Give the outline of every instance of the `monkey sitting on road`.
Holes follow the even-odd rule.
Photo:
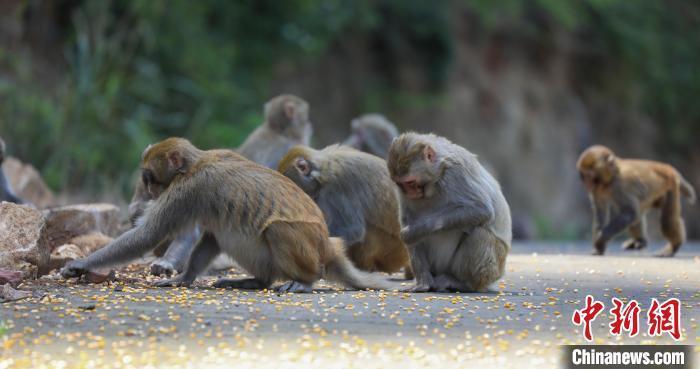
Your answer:
[[[264,109],[265,121],[246,140],[237,151],[246,158],[272,169],[276,169],[281,159],[294,145],[309,145],[311,136],[313,131],[312,124],[309,119],[309,106],[307,102],[295,95],[279,95],[266,103]]]
[[[509,251],[512,239],[510,210],[498,183],[478,161],[474,154],[442,137],[431,134],[406,133],[395,139],[390,148],[387,163],[391,177],[401,190],[401,204],[402,238],[408,247],[417,284],[409,290],[414,292],[437,291],[456,291],[465,292],[484,291],[504,274],[506,256]]]
[[[269,168],[276,169],[278,163],[290,148],[296,145],[308,145],[312,131],[312,127],[309,117],[309,107],[307,102],[295,95],[279,95],[268,101],[264,106],[265,121],[251,134],[237,151],[245,157]],[[183,233],[172,240],[165,240],[158,246],[154,252],[159,258],[151,264],[151,274],[158,275],[170,275],[176,272],[181,272],[199,236],[198,230]],[[132,223],[141,216],[148,202],[154,199],[145,189],[141,179],[136,186],[132,200],[129,206],[129,212]],[[229,261],[222,259],[219,266],[229,267]]]
[[[4,201],[19,204],[24,204],[25,202],[14,194],[1,167],[2,163],[4,162],[5,148],[5,143],[0,137],[0,202]]]
[[[64,278],[78,277],[90,270],[130,261],[150,250],[162,240],[198,226],[202,234],[190,257],[185,271],[172,279],[159,282],[156,286],[189,286],[217,255],[224,251],[254,277],[242,280],[220,279],[213,286],[246,289],[266,289],[277,280],[288,280],[278,290],[284,292],[310,292],[314,282],[324,276],[354,288],[383,288],[390,285],[376,276],[356,269],[344,253],[344,245],[342,239],[329,237],[328,230],[321,211],[311,198],[290,180],[277,172],[259,165],[229,150],[201,151],[185,139],[171,138],[147,148],[143,154],[142,165],[144,184],[155,199],[133,228],[86,258],[69,262],[60,272]]]
[[[319,151],[305,146],[296,146],[280,161],[279,171],[291,179],[313,199],[323,212],[331,236],[340,237],[345,241],[348,255],[358,269],[391,273],[408,266],[408,252],[400,237],[398,194],[388,172],[385,160],[346,146],[333,145]]]
[[[357,149],[385,159],[387,155],[389,147],[394,139],[398,136],[398,131],[394,124],[380,114],[372,113],[374,114],[366,114],[352,120],[351,125],[351,134],[344,143]]]
[[[661,212],[661,223],[662,233],[668,241],[666,247],[656,256],[669,257],[674,255],[685,240],[685,229],[682,217],[680,200],[681,194],[688,197],[691,204],[695,202],[695,192],[692,186],[670,165],[654,161],[617,158],[609,148],[596,144],[584,151],[578,160],[577,168],[584,185],[589,194],[593,211],[593,232],[594,254],[601,255],[605,252],[607,242],[626,228],[632,237],[623,244],[623,249],[642,249],[647,245],[646,226],[646,212],[651,208],[659,208]]]

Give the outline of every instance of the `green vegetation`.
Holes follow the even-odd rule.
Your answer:
[[[690,0],[595,0],[573,1],[539,0],[476,1],[330,0],[250,0],[246,1],[116,0],[54,3],[48,10],[37,1],[25,1],[13,16],[28,29],[38,20],[24,14],[37,14],[54,29],[32,45],[32,39],[20,49],[0,46],[0,132],[9,143],[11,152],[38,166],[53,189],[100,190],[115,187],[125,193],[142,149],[150,142],[169,135],[188,136],[201,146],[236,147],[261,119],[261,104],[269,95],[268,87],[279,65],[299,65],[320,59],[340,43],[351,38],[368,40],[383,72],[377,90],[399,101],[415,101],[410,95],[395,88],[397,65],[413,58],[428,85],[424,94],[438,94],[447,76],[456,39],[450,24],[455,8],[465,6],[474,11],[487,30],[513,23],[522,38],[552,41],[555,31],[570,31],[592,62],[582,65],[586,86],[638,105],[664,126],[663,143],[682,148],[692,144],[700,131],[700,105],[693,101],[700,91],[700,26],[700,5]],[[366,104],[373,109],[382,109],[381,100],[369,94]]]

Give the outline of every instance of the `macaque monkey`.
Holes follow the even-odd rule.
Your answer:
[[[2,163],[4,162],[5,152],[6,147],[4,142],[0,137],[0,202],[4,201],[19,204],[24,204],[25,202],[17,196],[13,192],[1,167]]]
[[[278,163],[284,154],[292,147],[296,145],[308,145],[312,132],[312,126],[309,120],[309,107],[307,102],[295,95],[279,95],[266,103],[264,107],[265,122],[251,134],[237,151],[246,158],[272,169],[276,169]],[[191,232],[184,233],[171,240],[164,240],[156,249],[154,253],[160,257],[151,264],[151,273],[155,275],[168,275],[182,271],[199,235],[196,229]],[[144,189],[143,181],[138,181],[129,209],[130,218],[134,221],[142,214],[148,202],[154,198]],[[217,263],[221,267],[228,267],[232,265],[227,260],[223,259]]]
[[[202,235],[190,256],[185,271],[171,279],[158,282],[156,286],[189,286],[217,255],[223,252],[227,254],[254,277],[247,279],[237,280],[222,278],[213,285],[219,288],[266,289],[279,279],[288,281],[277,290],[284,292],[310,292],[314,282],[323,277],[338,281],[352,288],[383,288],[390,285],[376,276],[356,269],[344,253],[344,245],[342,239],[330,237],[321,211],[311,198],[290,180],[277,172],[246,159],[233,151],[223,150],[201,151],[185,139],[171,138],[146,148],[142,160],[142,170],[145,187],[155,198],[138,221],[136,226],[86,258],[72,261],[63,268],[61,273],[64,278],[78,277],[90,270],[128,262],[151,250],[162,240],[198,227]]]
[[[511,220],[510,210],[498,183],[478,161],[474,154],[442,137],[431,134],[404,133],[391,143],[387,163],[392,179],[400,189],[401,205],[402,238],[408,247],[416,283],[409,291],[417,292],[434,291],[452,291],[467,292],[484,291],[504,274],[505,262],[512,241]]]
[[[398,136],[398,131],[394,124],[380,114],[372,113],[374,114],[366,114],[352,120],[351,125],[351,135],[345,140],[344,144],[385,159],[392,141]]]
[[[357,268],[368,271],[396,272],[403,267],[408,267],[408,253],[404,244],[400,239],[399,204],[398,193],[389,175],[385,160],[346,146],[333,145],[319,151],[305,146],[296,146],[280,161],[279,171],[293,181],[313,199],[323,212],[331,236],[342,238],[347,246],[346,253]]]
[[[579,158],[577,166],[581,179],[590,197],[593,213],[593,233],[594,255],[602,255],[605,251],[607,242],[626,228],[632,237],[623,243],[623,249],[642,249],[647,245],[646,224],[646,212],[652,208],[659,208],[661,212],[661,230],[668,242],[667,246],[656,256],[669,257],[674,255],[685,240],[685,229],[681,211],[680,194],[689,198],[691,205],[695,200],[695,192],[692,186],[670,165],[654,161],[617,158],[609,148],[596,144],[584,151]]]
[[[308,146],[313,129],[309,117],[309,106],[307,102],[295,95],[280,95],[265,103],[264,112],[265,121],[253,132],[249,136],[237,151],[246,158],[272,169],[276,169],[281,159],[293,146],[300,145]]]

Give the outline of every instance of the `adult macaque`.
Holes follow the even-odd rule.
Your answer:
[[[272,169],[277,169],[280,159],[295,145],[309,145],[311,135],[313,130],[309,117],[309,106],[307,102],[295,95],[280,95],[267,102],[264,107],[265,120],[246,140],[237,151],[246,158]]]
[[[155,199],[147,208],[135,227],[123,234],[107,246],[85,258],[70,262],[60,271],[64,278],[78,277],[90,270],[127,262],[154,248],[160,241],[198,226],[203,234],[190,256],[185,271],[174,278],[157,283],[158,286],[189,286],[217,255],[223,252],[227,254],[254,277],[241,280],[219,279],[213,286],[246,289],[262,289],[270,287],[277,280],[289,281],[278,289],[283,292],[310,292],[314,282],[325,276],[353,288],[382,288],[389,285],[376,276],[357,270],[345,255],[343,240],[329,237],[323,214],[313,200],[289,179],[278,173],[246,159],[232,151],[226,150],[201,151],[185,139],[171,138],[147,148],[143,154],[142,165],[144,185]]]
[[[25,202],[17,196],[15,194],[10,187],[10,186],[1,167],[0,168],[0,202],[4,201],[19,204],[24,204]],[[5,153],[6,146],[4,141],[0,137],[0,167],[4,161]]]
[[[391,145],[388,157],[388,166],[391,177],[401,190],[401,204],[402,238],[408,247],[417,284],[409,289],[414,292],[435,291],[457,291],[464,292],[483,291],[503,275],[506,257],[509,251],[512,238],[510,210],[497,181],[479,163],[474,154],[442,137],[412,133],[407,133],[398,137]]]
[[[403,267],[408,267],[408,252],[400,237],[398,194],[387,170],[385,160],[349,147],[333,145],[319,151],[305,146],[296,146],[280,161],[279,171],[292,180],[314,200],[323,212],[331,236],[343,238],[347,247],[346,252],[355,266],[362,270],[392,273]]]
[[[295,95],[279,95],[266,103],[264,107],[265,122],[251,134],[237,151],[246,158],[275,170],[282,156],[292,147],[296,145],[308,145],[312,131],[312,126],[309,120],[309,107],[307,102]],[[196,229],[191,232],[184,233],[171,240],[165,240],[158,245],[153,253],[160,257],[151,264],[151,273],[155,275],[167,275],[182,271],[199,235]],[[142,214],[149,201],[154,199],[144,188],[142,180],[138,182],[129,209],[130,216],[133,222]],[[228,267],[232,265],[222,257],[219,267]]]
[[[601,255],[605,252],[607,242],[626,228],[632,237],[623,243],[623,249],[642,249],[647,245],[646,224],[646,212],[652,208],[659,208],[661,212],[661,230],[668,242],[667,246],[656,256],[669,257],[674,255],[685,240],[685,229],[681,211],[680,195],[688,196],[690,204],[695,202],[695,192],[692,186],[670,165],[654,161],[617,158],[609,148],[596,144],[584,151],[577,162],[577,167],[584,185],[589,194],[593,211],[593,234],[594,254]]]
[[[374,114],[366,114],[352,120],[351,125],[351,134],[344,143],[347,145],[382,158],[386,158],[390,146],[392,142],[398,135],[398,131],[394,124],[380,114],[372,113]]]

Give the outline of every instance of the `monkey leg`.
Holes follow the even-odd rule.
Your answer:
[[[663,250],[656,254],[656,256],[663,257],[673,257],[685,240],[685,228],[681,212],[680,196],[679,191],[676,189],[668,192],[661,207],[661,223],[662,233],[668,241],[668,243]]]
[[[407,267],[409,263],[409,257],[407,248],[397,235],[392,235],[378,228],[370,227],[367,231],[366,251],[371,255],[371,259],[372,269],[366,269],[372,271],[379,271],[389,273],[393,273],[398,271],[403,267]]]
[[[238,289],[242,289],[257,290],[264,289],[269,287],[271,283],[269,282],[254,278],[239,279],[225,278],[220,278],[212,285],[216,288]]]
[[[423,242],[419,242],[419,243],[407,246],[410,256],[411,268],[415,276],[416,281],[414,286],[410,286],[407,288],[403,288],[402,291],[409,292],[429,292],[434,282],[434,278],[430,271],[429,256],[429,247]]]
[[[200,235],[199,230],[197,228],[178,236],[171,242],[165,254],[160,258],[154,261],[149,268],[152,275],[171,275],[177,272],[181,272],[184,268]]]
[[[179,286],[189,286],[195,280],[197,276],[205,270],[209,264],[221,251],[217,241],[213,234],[206,232],[201,238],[193,250],[184,273],[179,274],[177,277],[157,282],[154,285],[158,287]]]
[[[312,286],[321,276],[321,254],[318,252],[325,249],[327,241],[327,233],[323,232],[322,225],[314,223],[296,222],[274,222],[264,231],[263,236],[271,253],[272,269],[276,269],[275,278],[287,279],[287,282],[278,289],[282,292],[311,292]]]
[[[623,243],[622,248],[626,250],[637,250],[645,248],[647,246],[646,223],[646,215],[641,215],[639,221],[628,228],[631,238],[627,240]]]
[[[481,292],[486,291],[487,287],[500,278],[504,274],[505,264],[508,246],[505,244],[486,228],[477,227],[461,242],[456,251],[451,264],[449,273],[457,280],[461,282],[461,287],[456,290],[464,291]]]

